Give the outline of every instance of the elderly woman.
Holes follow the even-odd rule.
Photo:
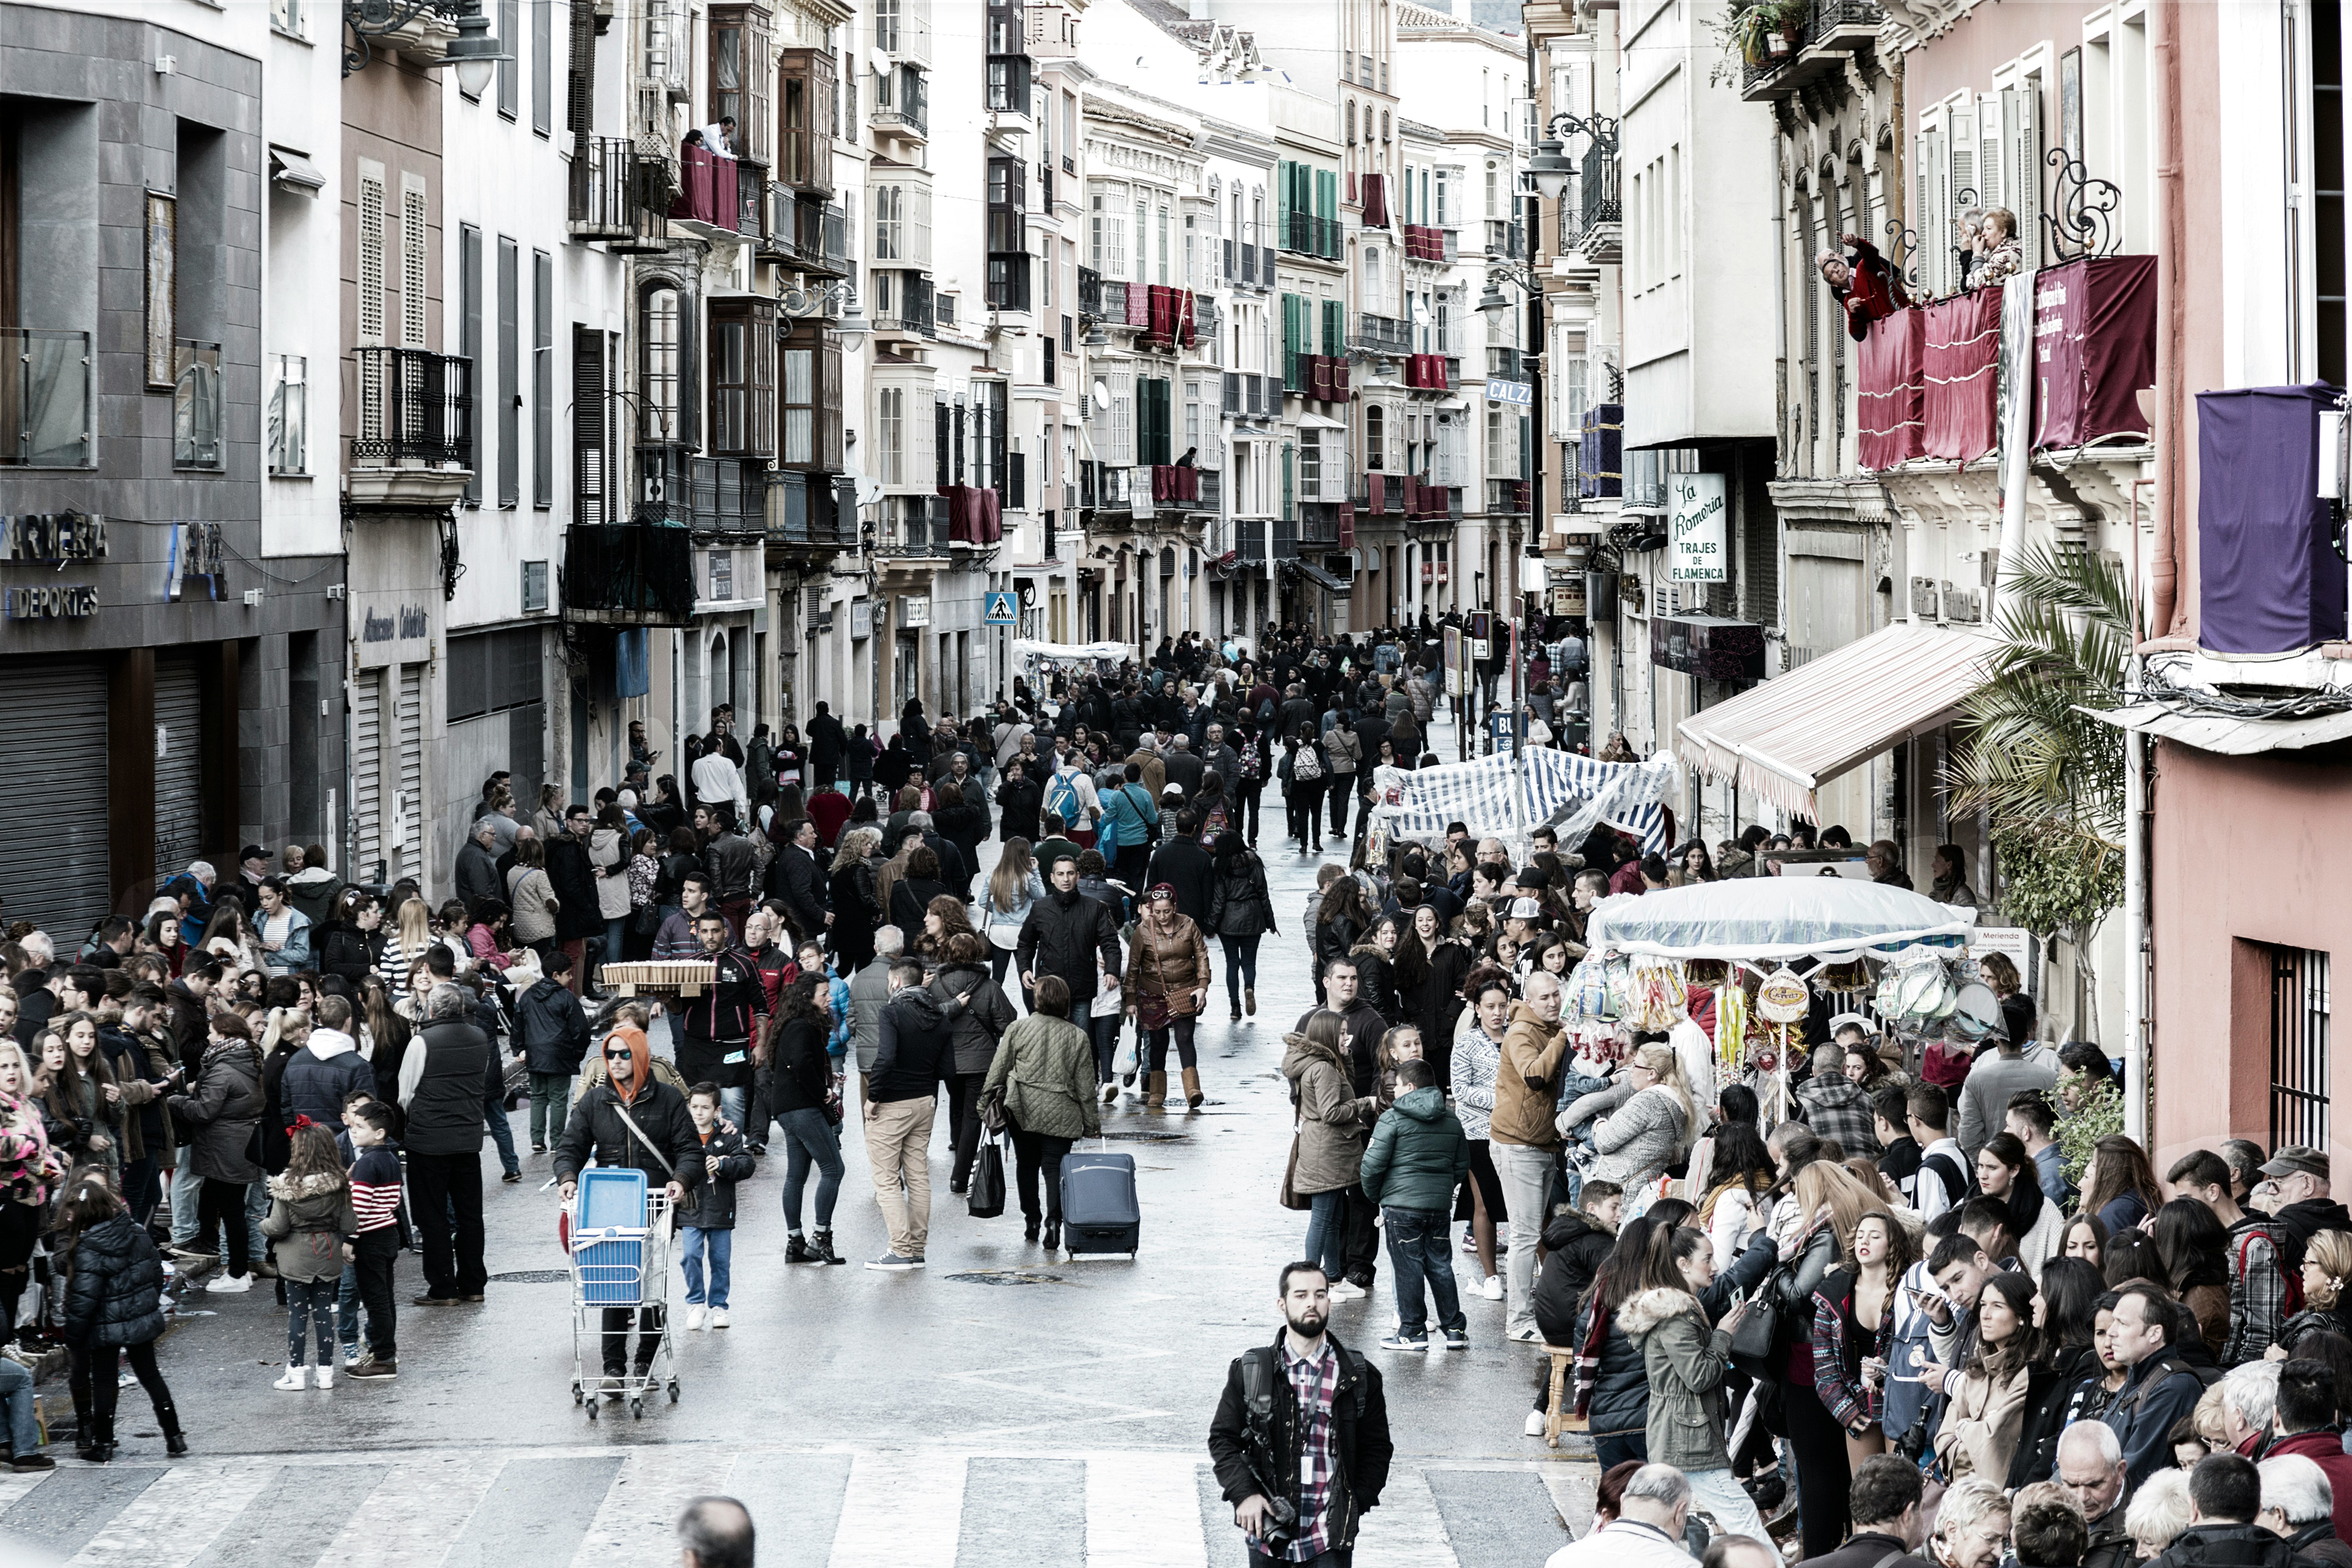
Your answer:
[[[2147,1561],[2162,1556],[2190,1524],[2193,1511],[2187,1471],[2167,1468],[2155,1473],[2136,1490],[2126,1512],[2126,1531],[2133,1542],[2137,1558]]]
[[[1162,882],[1150,889],[1129,955],[1123,987],[1128,1013],[1135,1017],[1148,1047],[1146,1104],[1150,1110],[1162,1110],[1166,1096],[1166,1058],[1171,1036],[1179,1056],[1188,1110],[1198,1110],[1204,1102],[1198,1071],[1194,1031],[1212,981],[1206,942],[1195,922],[1179,910],[1174,886]]]
[[[1101,1131],[1090,1039],[1087,1031],[1069,1020],[1071,998],[1066,981],[1051,974],[1039,978],[1033,1014],[1010,1026],[999,1043],[982,1087],[982,1099],[1001,1095],[1015,1149],[1018,1191],[1026,1239],[1038,1240],[1042,1217],[1044,1243],[1049,1252],[1059,1245],[1063,1216],[1060,1190],[1060,1163],[1075,1142]],[[1042,1215],[1037,1187],[1042,1173],[1045,1194]]]

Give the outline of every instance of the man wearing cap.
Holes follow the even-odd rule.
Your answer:
[[[2303,1145],[2283,1145],[2258,1170],[2263,1179],[2254,1190],[2255,1207],[2269,1209],[2280,1237],[2283,1266],[2291,1275],[2300,1268],[2310,1238],[2322,1230],[2352,1231],[2352,1213],[2330,1196],[2330,1156],[2317,1149]]]
[[[1175,818],[1175,835],[1161,844],[1150,861],[1146,882],[1155,888],[1164,883],[1173,890],[1180,911],[1205,931],[1208,928],[1208,914],[1215,886],[1212,857],[1199,843],[1199,819],[1194,811],[1181,810]]]
[[[240,864],[243,879],[247,886],[257,889],[270,872],[270,853],[264,846],[249,844],[240,851]]]

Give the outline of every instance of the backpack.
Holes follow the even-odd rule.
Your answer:
[[[1312,745],[1302,745],[1296,753],[1293,763],[1293,780],[1298,782],[1316,782],[1323,777],[1324,770],[1319,749]]]
[[[1276,709],[1274,700],[1270,697],[1261,700],[1256,710],[1256,721],[1262,729],[1274,723],[1276,717]]]
[[[1044,799],[1044,809],[1063,818],[1066,827],[1082,826],[1076,820],[1080,805],[1080,797],[1066,773],[1055,773],[1048,785]]]

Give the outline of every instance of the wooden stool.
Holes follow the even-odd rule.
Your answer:
[[[1546,1343],[1541,1347],[1550,1359],[1550,1367],[1545,1435],[1549,1446],[1558,1448],[1561,1431],[1585,1430],[1589,1422],[1573,1415],[1569,1408],[1568,1388],[1569,1375],[1577,1353],[1574,1349]]]

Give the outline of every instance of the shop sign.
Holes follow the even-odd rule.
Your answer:
[[[98,607],[98,590],[94,584],[61,584],[26,587],[10,587],[5,590],[5,617],[11,620],[71,619],[85,618],[94,614]]]
[[[1550,615],[1557,616],[1583,617],[1587,613],[1586,585],[1583,574],[1578,574],[1552,584],[1550,590]]]
[[[1528,382],[1499,379],[1490,379],[1485,383],[1486,402],[1521,406],[1532,406],[1532,384]]]
[[[927,627],[930,625],[930,603],[928,595],[902,595],[898,597],[896,622],[901,630]]]
[[[858,599],[852,602],[850,612],[850,626],[851,635],[854,639],[867,639],[872,636],[873,607],[869,600]]]
[[[399,605],[392,615],[371,608],[362,616],[362,641],[368,644],[422,639],[429,637],[429,614],[423,606]]]
[[[1676,583],[1727,582],[1727,551],[1726,536],[1726,477],[1720,474],[1682,473],[1671,476],[1669,482],[1673,500],[1669,533],[1670,581]]]
[[[0,518],[0,562],[56,563],[102,559],[108,555],[107,522],[103,517],[72,512],[24,514]]]

